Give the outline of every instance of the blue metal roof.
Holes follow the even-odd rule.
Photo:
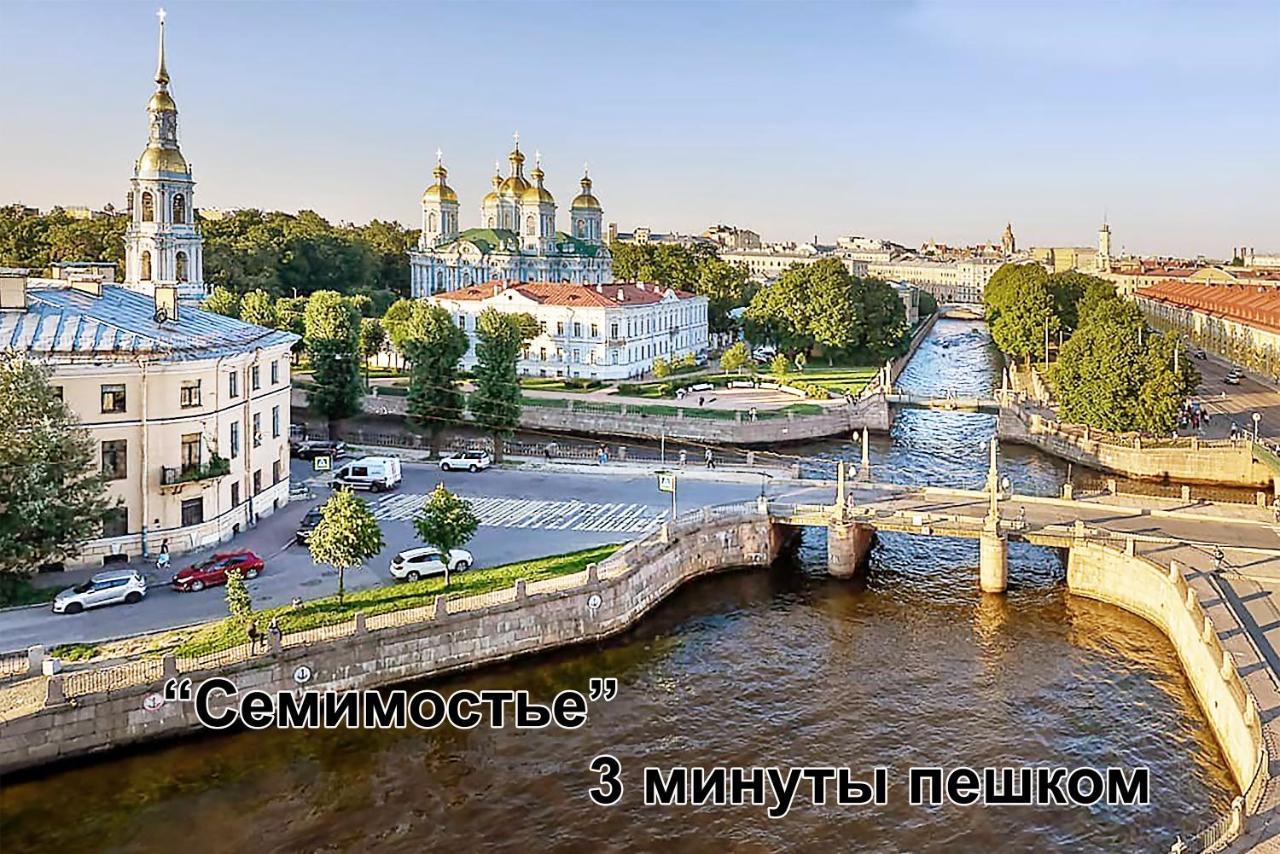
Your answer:
[[[293,333],[261,327],[200,309],[192,302],[181,302],[177,319],[158,324],[155,319],[155,301],[149,296],[116,286],[104,285],[100,296],[67,287],[28,287],[27,294],[28,308],[24,311],[0,311],[0,343],[6,351],[24,351],[32,354],[103,355],[144,355],[165,361],[216,358],[258,348],[280,345],[291,346],[299,337]]]

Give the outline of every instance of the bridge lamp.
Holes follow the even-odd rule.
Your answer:
[[[1255,411],[1251,416],[1254,424],[1254,431],[1253,439],[1254,443],[1257,443],[1259,438],[1259,431],[1260,413]]]

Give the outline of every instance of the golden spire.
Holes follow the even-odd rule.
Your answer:
[[[157,11],[157,16],[159,20],[159,33],[158,64],[155,81],[161,89],[167,86],[169,82],[169,76],[167,72],[165,61],[165,44],[164,39],[166,11],[162,8]]]
[[[447,176],[447,171],[443,165],[442,160],[442,152],[438,147],[436,154],[436,165],[433,171],[433,175],[437,180],[437,182],[443,184],[445,179]]]

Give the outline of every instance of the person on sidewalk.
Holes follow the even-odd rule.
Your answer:
[[[251,647],[250,654],[257,654],[259,643],[261,636],[256,619],[251,621],[247,629],[247,636]]]
[[[682,469],[686,466],[687,460],[687,449],[681,449],[679,453],[679,465]]]
[[[704,455],[705,463],[705,467],[708,469],[714,469],[715,467],[714,455],[711,448],[707,448]]]
[[[267,631],[276,647],[282,646],[282,631],[278,621],[278,617],[273,616],[269,623]]]
[[[162,541],[156,563],[157,570],[167,570],[170,564],[170,558],[167,538]]]

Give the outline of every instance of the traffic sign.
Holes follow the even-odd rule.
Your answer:
[[[332,467],[332,457],[329,455],[319,455],[313,458],[313,469],[316,471],[330,471]]]
[[[671,493],[675,493],[676,489],[676,475],[672,472],[658,472],[658,487],[659,491]]]

